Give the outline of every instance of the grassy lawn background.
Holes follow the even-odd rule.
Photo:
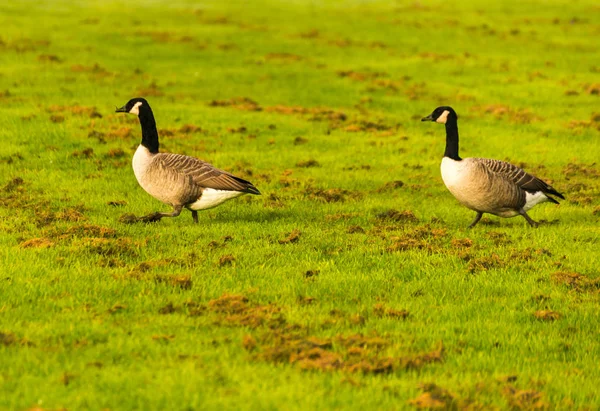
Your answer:
[[[19,1],[0,4],[0,273],[0,409],[290,409],[345,408],[400,409],[416,407],[490,409],[599,408],[598,255],[599,238],[600,64],[595,40],[600,32],[599,7],[594,1],[458,2],[262,1],[251,2],[136,1],[132,2]],[[137,96],[147,97],[155,113],[163,150],[196,156],[252,181],[264,195],[244,197],[200,214],[200,225],[193,225],[190,213],[149,225],[120,224],[119,216],[170,209],[145,193],[136,182],[129,162],[141,135],[136,117],[114,114],[114,108]],[[458,111],[462,155],[507,159],[548,181],[568,198],[559,206],[539,205],[529,215],[547,223],[534,230],[522,219],[485,218],[473,231],[465,229],[474,216],[448,194],[438,172],[444,144],[444,127],[418,121],[439,105],[451,105]]]

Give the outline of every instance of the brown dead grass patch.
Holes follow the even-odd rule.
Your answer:
[[[385,348],[393,345],[391,341],[377,335],[367,336],[360,334],[345,336],[341,335],[329,338],[322,338],[306,335],[301,331],[295,331],[275,331],[267,333],[256,339],[253,348],[256,352],[253,356],[254,359],[277,363],[290,364],[302,370],[327,372],[339,370],[351,373],[376,374],[387,374],[400,370],[417,369],[431,363],[443,361],[443,348],[441,344],[432,352],[395,357],[385,355]]]
[[[552,408],[550,404],[546,399],[544,393],[531,390],[520,390],[508,384],[504,389],[503,393],[507,400],[510,407],[516,410],[546,410]]]
[[[379,193],[394,191],[395,190],[401,188],[405,185],[403,181],[397,180],[393,181],[391,181],[386,183],[381,187],[376,190]]]
[[[166,284],[184,290],[188,290],[192,288],[193,284],[192,280],[191,275],[158,275],[154,277],[156,282]]]
[[[286,321],[279,307],[271,304],[267,305],[262,305],[251,303],[248,298],[242,295],[230,294],[225,294],[218,298],[210,301],[207,306],[207,310],[217,316],[216,323],[231,326],[242,326],[252,328],[263,326],[271,328],[276,328],[285,325]]]
[[[420,389],[424,392],[420,396],[408,401],[408,404],[419,409],[443,409],[445,410],[454,409],[453,406],[456,407],[456,401],[455,396],[445,389],[433,383],[429,383],[420,385]]]
[[[562,172],[566,179],[571,179],[575,177],[586,178],[596,178],[600,177],[600,172],[597,167],[595,163],[590,165],[580,164],[574,163],[570,163],[563,167]]]
[[[326,203],[337,202],[345,202],[348,198],[353,199],[358,199],[362,197],[362,193],[356,191],[352,191],[339,188],[322,189],[320,188],[309,187],[304,190],[304,194],[308,199]]]
[[[482,257],[474,258],[469,261],[467,269],[470,273],[474,273],[482,271],[486,271],[492,269],[503,267],[504,263],[497,254],[494,253],[490,255]]]
[[[148,97],[159,97],[164,95],[165,94],[158,85],[154,82],[146,86],[143,86],[137,89],[133,94]]]
[[[578,292],[587,292],[596,291],[600,290],[600,278],[596,278],[592,279],[580,273],[563,271],[559,271],[551,274],[551,281],[556,284],[566,285],[568,287]]]
[[[214,107],[228,107],[237,109],[245,111],[263,111],[262,107],[255,101],[249,98],[245,97],[235,97],[228,100],[214,100],[209,103],[209,106]]]
[[[90,106],[82,106],[78,105],[68,106],[53,105],[46,108],[47,112],[56,114],[60,115],[69,114],[75,116],[85,117],[92,118],[102,118],[102,114],[97,111],[96,107]]]
[[[469,248],[473,246],[473,240],[469,238],[465,238],[459,239],[456,238],[451,240],[451,244],[452,248],[457,249],[462,249]]]
[[[284,244],[295,243],[299,241],[301,233],[298,229],[294,229],[289,233],[282,239],[279,239],[278,242],[280,244]]]
[[[386,132],[385,135],[387,136],[395,134],[390,131],[398,129],[396,125],[389,125],[385,123],[380,119],[371,120],[365,119],[356,119],[346,126],[343,127],[343,130],[347,132],[370,132],[370,133],[379,131]],[[383,133],[378,134],[382,135]]]
[[[38,227],[43,227],[58,221],[73,222],[85,221],[87,219],[83,213],[83,207],[69,207],[62,210],[56,212],[44,209],[37,209],[35,212],[35,222]]]
[[[373,307],[373,316],[380,318],[389,318],[400,319],[404,320],[411,314],[406,310],[398,310],[386,307],[383,304],[379,303]]]
[[[265,61],[270,61],[282,63],[289,63],[296,62],[304,60],[304,57],[295,54],[284,52],[280,52],[276,53],[269,53],[263,57]]]
[[[492,104],[494,105],[477,106],[473,107],[473,110],[479,113],[490,115],[498,119],[505,119],[515,123],[526,124],[543,120],[543,118],[533,113],[528,109],[512,108],[508,106],[500,104]]]
[[[71,66],[71,71],[77,73],[85,73],[93,76],[99,78],[106,77],[114,75],[105,68],[101,66],[97,63],[93,63],[95,64],[89,66],[77,64]]]
[[[365,233],[365,229],[360,226],[356,225],[352,225],[354,226],[349,226],[346,231],[347,233],[352,234],[361,233]]]
[[[220,267],[233,265],[236,259],[235,258],[233,255],[224,255],[220,257],[218,263],[216,264]]]
[[[296,163],[296,167],[303,168],[309,168],[316,167],[320,167],[321,165],[318,161],[313,159],[308,159],[310,160],[302,161]]]
[[[561,314],[555,311],[549,310],[539,310],[534,313],[535,318],[542,321],[553,321],[557,320],[561,318]]]
[[[376,218],[381,221],[391,221],[399,223],[413,223],[418,222],[418,218],[414,214],[413,212],[409,210],[400,211],[393,209],[388,210],[388,211],[377,214]]]
[[[48,248],[54,246],[55,244],[54,242],[47,238],[34,238],[22,242],[18,245],[22,248]]]
[[[24,184],[24,180],[20,177],[15,177],[2,188],[3,193],[4,192],[11,192],[16,190]]]
[[[265,111],[269,112],[273,112],[286,115],[297,115],[306,116],[311,121],[345,121],[347,117],[345,113],[330,108],[314,107],[306,108],[308,107],[294,106],[277,105],[275,106],[265,108]]]

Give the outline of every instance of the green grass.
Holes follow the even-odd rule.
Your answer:
[[[60,2],[3,2],[0,6],[0,340],[0,409],[322,409],[326,408],[403,409],[418,406],[483,409],[504,408],[597,409],[600,405],[598,390],[599,217],[600,87],[596,38],[600,29],[597,2],[586,0],[566,5],[560,1],[463,2],[307,1],[201,2],[184,1]],[[154,109],[164,150],[196,156],[251,180],[264,195],[247,196],[200,214],[200,225],[193,225],[190,213],[149,225],[120,224],[122,213],[144,214],[170,208],[149,197],[137,184],[129,163],[141,135],[136,117],[112,113],[136,95],[146,97]],[[452,105],[459,114],[462,155],[509,159],[549,181],[568,198],[558,207],[546,203],[529,212],[533,219],[550,222],[534,230],[522,219],[487,218],[473,230],[466,229],[474,214],[458,205],[443,185],[438,171],[444,143],[444,127],[418,121],[442,103]],[[263,110],[210,104],[237,98],[253,99]],[[408,211],[394,219],[378,217],[389,210]],[[311,159],[319,164],[311,168],[297,165]],[[183,125],[202,128],[185,133]],[[402,180],[402,187],[384,186]]]

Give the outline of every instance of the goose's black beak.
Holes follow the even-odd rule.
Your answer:
[[[421,119],[421,121],[435,121],[435,120],[432,116],[432,114],[430,114],[430,115]]]
[[[116,111],[114,112],[127,112],[126,107],[127,106],[124,106],[120,108],[116,108]]]

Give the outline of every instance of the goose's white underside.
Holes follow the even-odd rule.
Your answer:
[[[453,160],[445,156],[441,163],[441,172],[443,181],[448,189],[461,204],[475,211],[490,212],[482,209],[482,205],[478,203],[478,199],[482,197],[482,187],[471,179],[469,166],[471,158],[466,158],[460,161]],[[524,211],[528,211],[536,205],[549,200],[545,193],[539,192],[532,193],[526,192],[526,203],[523,207]],[[502,210],[497,210],[493,213],[503,217],[512,217],[520,214],[517,210],[507,208]]]
[[[238,197],[244,194],[244,193],[236,191],[216,190],[216,189],[207,188],[204,189],[201,197],[195,202],[186,206],[191,210],[202,210],[212,208],[217,206],[228,200]]]

